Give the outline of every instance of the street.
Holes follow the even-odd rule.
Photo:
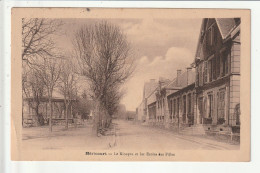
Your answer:
[[[236,145],[220,142],[214,140],[189,136],[179,135],[175,133],[168,130],[153,127],[138,125],[133,124],[132,122],[118,121],[118,131],[117,135],[118,135],[117,139],[118,147],[121,149],[134,148],[142,150],[143,149],[148,149],[148,150],[156,148],[156,149],[160,148],[164,148],[168,150],[226,150],[234,150],[239,149],[239,145]]]
[[[54,126],[54,132],[49,132],[47,127],[39,127],[23,128],[23,137],[22,146],[24,150],[40,149],[47,150],[73,149],[102,150],[124,149],[131,150],[151,150],[156,149],[179,150],[235,150],[239,149],[239,145],[232,144],[221,142],[206,138],[180,135],[168,130],[137,124],[131,121],[116,120],[114,122],[116,131],[116,135],[96,137],[91,135],[91,124],[86,124],[86,126],[77,128],[72,127],[68,130],[64,130],[64,127],[60,126]]]

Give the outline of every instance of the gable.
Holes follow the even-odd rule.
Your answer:
[[[223,39],[227,38],[231,32],[236,26],[236,22],[234,18],[216,18],[216,21],[221,34],[222,38]]]
[[[199,39],[195,56],[195,63],[201,61],[199,60],[204,60],[204,58],[206,58],[214,52],[214,49],[217,49],[223,42],[223,40],[227,39],[231,34],[232,32],[240,22],[240,18],[203,18],[202,22]],[[211,46],[209,43],[210,41],[209,36],[210,38],[209,33],[212,28],[213,30],[214,35],[212,38],[213,42]]]

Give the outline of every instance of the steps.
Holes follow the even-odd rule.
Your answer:
[[[233,131],[236,133],[232,133],[231,127],[217,126],[212,126],[206,125],[199,124],[189,127],[182,127],[179,132],[179,133],[185,135],[197,136],[201,136],[205,135],[206,136],[210,136],[216,139],[224,141],[238,142],[239,144],[240,140],[240,133],[237,133],[238,129],[237,131]]]

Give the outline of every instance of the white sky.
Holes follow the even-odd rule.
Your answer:
[[[185,70],[193,61],[199,35],[199,31],[202,19],[127,19],[109,19],[109,21],[118,25],[122,28],[132,45],[137,64],[136,70],[131,78],[125,83],[123,87],[127,92],[120,103],[125,104],[127,110],[134,111],[140,103],[142,99],[143,86],[145,81],[149,81],[151,79],[158,79],[160,76],[172,79],[176,76],[176,70],[179,69]],[[64,24],[59,37],[58,42],[59,47],[65,51],[71,50],[71,40],[75,31],[83,24],[94,22],[101,19],[65,19]]]

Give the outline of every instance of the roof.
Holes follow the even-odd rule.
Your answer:
[[[222,38],[222,39],[226,39],[230,34],[232,30],[236,27],[236,23],[234,18],[216,18],[216,22],[220,31]]]
[[[150,96],[155,90],[158,86],[158,83],[154,80],[150,80],[149,82],[145,82],[144,87],[144,98],[146,98]]]
[[[54,89],[52,96],[52,101],[59,102],[63,102],[64,100],[64,96],[59,92],[55,90]],[[39,99],[44,102],[48,101],[48,96],[46,95],[43,96]],[[27,98],[23,98],[23,100],[29,100],[29,101],[33,100],[33,97],[25,97]],[[69,99],[72,100],[76,100],[75,98],[73,99]]]
[[[216,22],[220,32],[221,36],[223,40],[227,39],[231,34],[239,25],[240,22],[238,22],[235,20],[240,18],[215,18]],[[201,27],[199,35],[198,40],[195,57],[195,61],[191,64],[194,64],[197,58],[202,56],[198,55],[203,52],[200,51],[202,43],[201,40],[202,39],[203,39],[205,35],[204,33],[206,32],[203,32],[207,26],[206,23],[207,22],[209,21],[208,18],[203,18],[202,21]]]
[[[171,83],[166,87],[167,89],[168,87],[169,91],[167,95],[171,95],[173,93],[177,92],[177,91],[187,87],[188,86],[195,83],[195,71],[192,69],[189,74],[190,74],[189,78],[189,82],[187,78],[188,73],[187,71],[183,72],[180,76],[180,84],[178,85],[177,81],[177,77],[173,79]],[[175,90],[172,89],[177,89]]]
[[[52,97],[52,101],[55,102],[64,102],[64,98],[56,97]],[[48,102],[48,97],[46,96],[44,96],[40,98],[40,101],[43,102]],[[33,101],[34,98],[32,97],[25,97],[27,98],[23,98],[23,100],[28,101]],[[76,99],[69,99],[72,101],[76,101]]]
[[[193,70],[191,70],[189,74],[190,74],[189,79],[189,83],[187,80],[188,71],[187,73],[187,71],[183,72],[180,76],[180,82],[178,85],[177,81],[177,77],[172,80],[172,82],[167,85],[167,88],[175,88],[177,87],[182,88],[187,86],[189,84],[187,83],[191,84],[195,82],[195,71]]]

